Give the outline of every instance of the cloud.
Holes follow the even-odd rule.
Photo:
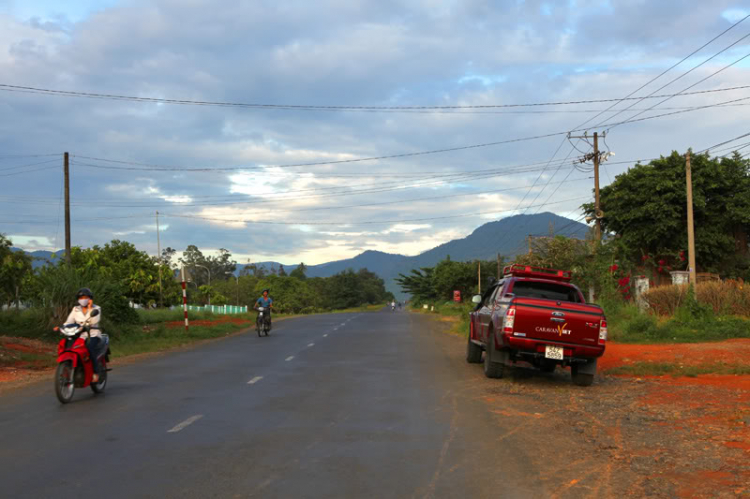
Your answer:
[[[70,152],[74,244],[89,246],[120,236],[155,254],[155,210],[162,216],[162,246],[226,247],[244,259],[318,263],[354,255],[365,249],[415,254],[474,230],[478,224],[517,212],[553,211],[575,217],[582,200],[559,202],[591,195],[591,174],[557,167],[557,161],[581,156],[562,136],[433,154],[408,154],[562,132],[584,124],[597,131],[636,113],[603,112],[610,103],[528,108],[478,108],[456,112],[384,112],[188,106],[0,92],[0,148],[4,155],[56,153]],[[138,96],[242,103],[377,106],[411,105],[478,106],[610,98],[629,94],[745,15],[735,1],[650,3],[628,0],[562,2],[415,1],[223,2],[221,10],[208,0],[134,0],[78,8],[57,3],[52,10],[0,12],[0,83]],[[701,149],[735,136],[750,116],[750,106],[734,106],[683,114],[610,128],[605,147],[617,152],[616,161],[654,157],[690,147]],[[5,178],[0,183],[0,221],[22,210],[35,224],[10,226],[21,243],[60,246],[61,169],[32,171]],[[638,94],[650,93],[744,34],[736,28]],[[663,92],[676,92],[709,75],[749,49],[744,44],[669,85]],[[695,90],[747,84],[749,68],[738,66],[712,77]],[[659,107],[703,105],[746,95],[741,91],[674,98]],[[491,176],[466,173],[536,163],[540,168],[552,159],[547,170]],[[603,186],[631,165],[625,162],[602,168]],[[34,163],[33,158],[0,158],[0,169]],[[279,168],[296,163],[342,162],[331,164]],[[658,101],[644,100],[633,107],[642,110]],[[138,164],[161,165],[162,171]]]

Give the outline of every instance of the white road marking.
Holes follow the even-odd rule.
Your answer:
[[[246,384],[254,384],[263,379],[263,376],[257,376],[253,378]]]
[[[308,347],[310,347],[314,346],[314,343],[310,343],[309,342]]]
[[[182,430],[186,427],[197,421],[203,417],[203,415],[195,415],[180,423],[168,431],[168,433],[174,433],[178,432]]]
[[[295,358],[294,357],[294,356],[290,356],[286,358],[285,361],[290,361]]]
[[[327,333],[323,335],[323,337],[327,337],[328,335],[328,333]]]
[[[335,331],[339,330],[338,329],[338,327],[336,327],[332,330]]]
[[[347,323],[344,323],[340,324],[340,326],[345,326],[346,324]]]

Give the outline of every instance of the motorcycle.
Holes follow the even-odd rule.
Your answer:
[[[87,320],[84,324],[67,324],[59,327],[59,332],[65,337],[58,343],[58,350],[57,367],[55,375],[55,391],[58,399],[63,405],[71,401],[76,388],[83,388],[90,386],[95,394],[103,393],[106,388],[109,356],[109,337],[105,334],[101,334],[101,342],[96,355],[99,365],[99,381],[92,384],[93,370],[93,363],[85,339],[80,337],[91,330]],[[91,319],[99,314],[99,309],[91,312]]]
[[[265,307],[257,307],[259,314],[256,320],[256,330],[259,337],[264,336],[262,335],[268,336],[270,331],[270,309],[267,313]]]

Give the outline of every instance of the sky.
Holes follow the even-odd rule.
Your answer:
[[[745,20],[660,77],[656,77],[749,14],[750,7],[741,1],[629,0],[546,2],[515,0],[503,1],[391,0],[252,1],[156,0],[0,1],[0,231],[26,250],[63,248],[62,152],[70,152],[72,243],[83,248],[121,238],[154,255],[157,251],[156,211],[161,245],[182,250],[193,243],[208,255],[227,247],[239,262],[262,261],[315,264],[352,257],[368,249],[412,255],[470,233],[483,223],[520,213],[552,212],[576,220],[582,218],[581,204],[592,201],[593,177],[589,163],[573,163],[592,150],[592,140],[569,139],[565,136],[606,132],[599,149],[614,153],[603,164],[600,179],[604,187],[638,161],[692,148],[698,151],[750,132],[750,88],[723,90],[750,84],[750,58],[735,62],[750,53],[750,19]],[[85,98],[20,91],[7,85],[59,91],[131,96],[142,100]],[[750,142],[746,137],[714,150],[718,156]],[[708,93],[622,101],[617,99],[716,90]],[[171,104],[163,100],[228,103],[232,105]]]

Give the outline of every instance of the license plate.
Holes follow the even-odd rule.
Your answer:
[[[547,345],[545,348],[545,358],[559,360],[564,360],[564,352],[563,347],[553,346]]]

